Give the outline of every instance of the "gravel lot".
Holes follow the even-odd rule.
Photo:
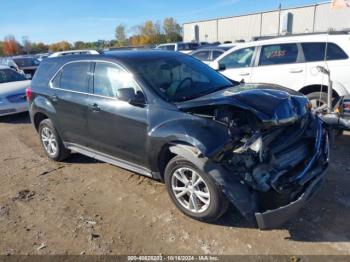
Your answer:
[[[48,160],[41,149],[37,135],[29,122],[27,113],[20,115],[0,118],[0,254],[165,254],[282,254],[293,255],[320,254],[350,254],[350,132],[337,139],[332,154],[332,163],[328,171],[328,178],[322,189],[302,212],[281,229],[269,231],[261,231],[251,226],[231,207],[228,213],[216,224],[206,224],[189,219],[180,213],[170,201],[163,185],[150,179],[142,177],[116,167],[76,154],[64,163],[56,163]]]

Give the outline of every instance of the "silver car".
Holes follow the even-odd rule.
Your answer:
[[[14,114],[28,111],[28,105],[26,99],[26,88],[30,86],[31,81],[27,80],[25,76],[6,66],[0,66],[0,116]]]

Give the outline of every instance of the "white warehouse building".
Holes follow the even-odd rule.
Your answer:
[[[331,2],[327,2],[305,6],[275,10],[237,16],[220,18],[186,23],[183,24],[183,35],[184,41],[214,42],[219,41],[219,42],[230,41],[234,42],[240,40],[249,41],[256,37],[273,36],[288,34],[294,34],[318,32],[326,32],[332,30],[340,31],[341,30],[350,30],[350,8],[335,9],[331,9]]]

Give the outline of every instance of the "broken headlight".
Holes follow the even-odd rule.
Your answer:
[[[261,135],[257,135],[253,136],[249,139],[244,141],[240,140],[244,143],[243,146],[242,146],[238,148],[233,151],[235,153],[242,153],[246,152],[249,149],[257,153],[258,153],[261,151],[262,147],[263,144]]]
[[[262,138],[261,136],[253,142],[249,147],[249,148],[257,153],[260,152],[260,151],[262,147]]]

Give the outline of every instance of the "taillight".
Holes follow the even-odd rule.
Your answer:
[[[29,101],[31,97],[31,90],[29,86],[27,89],[26,87],[26,97],[27,101]]]

